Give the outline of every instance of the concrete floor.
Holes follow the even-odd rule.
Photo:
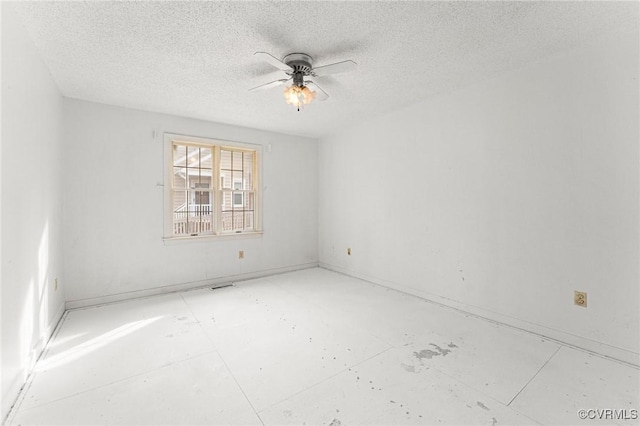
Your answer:
[[[628,419],[640,408],[639,369],[567,347],[539,336],[495,324],[402,293],[333,272],[317,268],[248,281],[216,290],[202,289],[78,310],[70,311],[36,367],[7,423],[15,425],[48,424],[80,425],[97,424],[262,424],[266,425],[441,424],[507,425],[520,424],[639,424],[640,420]],[[605,419],[580,420],[579,409],[618,410],[616,414],[589,412],[589,416]]]

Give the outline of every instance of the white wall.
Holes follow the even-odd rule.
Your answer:
[[[63,278],[61,274],[61,229],[62,225],[60,176],[61,164],[60,128],[62,105],[62,98],[48,71],[9,3],[2,2],[0,6],[2,13],[2,78],[1,187],[2,193],[1,238],[1,354],[2,394],[0,420],[5,418],[33,364],[64,310]],[[55,278],[60,278],[57,292],[54,286]]]
[[[617,36],[585,48],[548,59],[475,86],[430,100],[339,132],[320,141],[320,264],[325,266],[492,318],[638,363],[639,341],[639,135],[638,32]],[[573,289],[588,292],[588,309],[573,306]],[[351,247],[354,253],[347,257],[346,248]]]
[[[64,155],[63,180],[65,187],[64,216],[64,265],[68,306],[77,306],[155,293],[164,290],[181,288],[316,265],[318,261],[317,175],[317,140],[310,139],[98,104],[70,99],[64,99]],[[263,222],[264,234],[259,238],[225,239],[203,242],[189,242],[167,245],[163,244],[163,188],[159,185],[164,182],[163,137],[164,132],[263,145]],[[244,250],[245,258],[238,260],[238,250]],[[265,148],[271,144],[271,153]]]

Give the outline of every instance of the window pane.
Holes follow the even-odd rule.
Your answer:
[[[253,178],[254,158],[255,156],[253,152],[244,153],[243,167],[244,189],[249,190],[253,190]]]
[[[221,170],[221,188],[224,189],[231,189],[232,180],[231,177],[231,172],[223,170]]]
[[[244,182],[243,180],[245,190],[253,190],[254,188],[253,186],[252,173],[247,173],[245,170],[244,177]]]
[[[173,147],[173,157],[174,165],[177,166],[186,166],[186,146],[182,145],[174,144]]]
[[[232,193],[231,191],[224,191],[222,195],[222,211],[230,211],[233,209],[233,205],[232,200],[233,200]]]
[[[232,153],[233,157],[233,161],[232,166],[233,170],[237,170],[241,171],[242,169],[242,162],[243,153],[241,152],[233,151]]]
[[[223,212],[221,216],[222,222],[222,232],[231,232],[232,230],[232,221],[233,215],[232,217],[232,212]]]
[[[189,204],[189,215],[188,219],[189,223],[189,234],[200,234],[212,232],[212,214],[210,205],[206,204]],[[197,199],[201,197],[209,197],[210,201],[212,198],[212,194],[204,191],[194,191],[194,194]]]
[[[182,235],[188,233],[187,224],[187,191],[173,191],[173,235]]]
[[[200,148],[192,146],[188,146],[187,149],[187,166],[191,168],[192,167],[196,168],[199,166],[200,156]]]
[[[210,206],[212,197],[211,194],[213,193],[209,190],[191,190],[187,192],[187,203],[189,212],[193,212],[198,214],[202,213],[200,206],[204,204]]]
[[[200,226],[199,228],[200,223],[199,221],[191,220],[188,224],[189,234],[191,235],[198,234]]]
[[[244,212],[245,222],[245,230],[253,230],[254,228],[254,213],[255,212],[252,211],[248,212]]]
[[[234,192],[233,195],[233,203],[234,209],[237,209],[239,207],[241,208],[243,205],[243,193],[239,192]]]
[[[188,170],[188,174],[187,187],[191,189],[195,189],[196,188],[196,184],[200,182],[200,179],[199,170],[197,169],[190,168],[186,170]]]
[[[244,210],[254,210],[254,205],[255,193],[251,192],[246,192],[244,195],[244,207],[243,205]]]
[[[181,220],[176,220],[174,221],[173,230],[173,234],[176,235],[186,235],[189,233],[188,226],[188,222],[184,219],[179,219]]]
[[[220,168],[226,170],[231,170],[231,151],[225,150],[221,150]]]
[[[194,203],[200,211],[207,214],[211,214],[210,202],[211,199],[209,191],[194,191],[195,198]]]
[[[233,215],[233,231],[240,231],[244,230],[244,213],[242,212],[234,212]]]
[[[188,216],[190,219],[190,221],[193,221],[195,217],[199,216],[199,213],[196,207],[196,192],[199,192],[197,191],[187,191],[188,195],[187,196],[187,206]]]
[[[185,189],[186,187],[186,173],[187,169],[183,167],[175,167],[173,168],[174,172],[173,187],[175,189]]]
[[[185,207],[187,198],[186,191],[174,191],[173,194],[173,210],[174,212],[181,211],[186,211]]]
[[[213,161],[212,150],[211,148],[200,148],[200,167],[206,169],[212,169],[213,165]]]
[[[242,171],[233,171],[233,189],[240,190],[244,189]]]
[[[194,170],[193,175],[189,178],[190,189],[211,189],[212,178],[210,175],[211,170],[200,170],[200,175],[197,174],[197,170]],[[209,175],[205,174],[209,171]]]

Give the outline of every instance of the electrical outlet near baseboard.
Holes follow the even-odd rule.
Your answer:
[[[574,291],[574,304],[578,306],[585,307],[586,309],[587,305],[587,294],[586,292]]]
[[[241,249],[238,253],[238,258],[240,259],[244,259],[244,251],[242,250]]]

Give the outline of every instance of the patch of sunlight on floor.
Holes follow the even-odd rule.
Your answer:
[[[114,341],[143,328],[152,323],[157,321],[164,316],[158,316],[153,318],[132,322],[105,333],[53,356],[38,363],[34,371],[38,372],[52,369],[71,362],[80,358],[105,346]],[[74,335],[69,338],[74,338]]]
[[[83,333],[79,333],[62,338],[57,338],[53,341],[49,343],[49,350],[50,350],[65,344],[71,341],[82,337],[86,335],[88,333],[84,332]]]

